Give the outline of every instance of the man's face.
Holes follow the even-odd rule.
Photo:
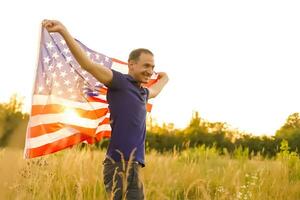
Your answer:
[[[144,84],[148,83],[153,73],[154,65],[154,59],[152,55],[151,54],[143,53],[142,53],[139,58],[138,61],[129,61],[129,74],[139,83],[144,83]]]

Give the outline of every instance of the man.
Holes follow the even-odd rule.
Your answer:
[[[158,81],[149,88],[145,88],[141,85],[148,83],[154,71],[154,60],[153,53],[147,49],[136,49],[129,54],[128,65],[129,71],[126,75],[110,69],[92,61],[84,52],[60,21],[50,20],[44,20],[42,24],[49,32],[59,32],[65,40],[70,50],[81,67],[93,75],[97,79],[108,87],[107,98],[109,104],[112,133],[110,142],[104,162],[104,168],[103,172],[104,178],[104,182],[107,192],[115,199],[120,199],[125,197],[128,199],[144,199],[143,185],[139,177],[139,169],[145,166],[144,158],[145,154],[146,113],[146,108],[147,100],[157,96],[161,91],[168,81],[168,77],[166,73],[162,72],[158,72]]]

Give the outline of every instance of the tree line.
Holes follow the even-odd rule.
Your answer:
[[[172,123],[160,125],[154,123],[150,116],[147,119],[147,127],[146,150],[149,151],[153,149],[159,152],[181,151],[190,148],[202,146],[216,148],[220,154],[227,152],[228,153],[232,153],[237,149],[246,150],[250,156],[259,154],[265,157],[274,157],[280,150],[280,145],[282,141],[287,141],[289,145],[290,151],[297,152],[299,155],[300,143],[300,113],[294,113],[289,116],[286,121],[276,132],[273,136],[256,136],[231,128],[226,122],[210,122],[200,117],[199,112],[194,112],[189,124],[183,129],[177,129]],[[0,147],[4,147],[8,145],[10,139],[17,133],[24,141],[25,139],[26,128],[18,129],[21,123],[25,128],[24,124],[28,124],[29,114],[27,113],[23,113],[22,110],[23,101],[17,95],[13,95],[8,103],[0,103]],[[103,140],[94,146],[101,148],[106,148],[109,140]]]
[[[228,124],[224,122],[210,122],[200,117],[199,112],[195,112],[187,127],[183,129],[178,129],[174,128],[173,124],[164,124],[161,126],[151,124],[151,119],[149,123],[147,137],[147,148],[151,149],[155,149],[160,152],[176,150],[180,151],[189,148],[203,146],[216,148],[221,154],[226,152],[232,154],[238,149],[249,152],[249,157],[259,154],[269,158],[274,157],[279,152],[282,141],[286,141],[289,145],[289,151],[296,152],[299,154],[300,144],[300,113],[294,113],[289,116],[284,124],[276,132],[273,136],[257,136],[234,129],[230,128]]]

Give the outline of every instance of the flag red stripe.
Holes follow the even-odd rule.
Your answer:
[[[73,135],[56,141],[36,148],[31,148],[26,150],[26,157],[31,158],[49,154],[52,153],[53,153],[71,146],[77,144],[82,141],[87,139],[88,137],[88,136],[78,133]]]
[[[59,130],[65,127],[68,127],[73,128],[77,130],[83,134],[88,135],[92,137],[94,137],[96,133],[95,133],[97,128],[88,128],[72,125],[61,123],[54,123],[50,124],[46,124],[40,125],[33,127],[31,127],[29,133],[29,137],[32,138],[44,135],[45,134],[50,134]],[[109,122],[109,119],[105,118],[107,119],[103,120],[107,123]],[[101,125],[106,123],[102,122]]]
[[[96,134],[96,137],[95,137],[97,141],[99,141],[103,138],[107,138],[111,137],[111,131],[103,131],[101,132]]]
[[[149,104],[149,102],[146,106],[146,110],[147,112],[151,112],[152,108],[152,104]]]
[[[98,96],[90,96],[86,98],[88,99],[87,100],[90,102],[99,102],[107,104],[109,103],[105,100],[98,98],[96,97]]]
[[[99,125],[108,124],[110,123],[110,119],[108,118],[103,118],[105,119],[101,122],[100,123]]]
[[[127,66],[129,64],[127,63],[122,61],[115,58],[111,58],[112,61],[117,63],[122,64]]]
[[[93,144],[97,142],[102,140],[104,138],[110,138],[111,136],[111,131],[103,131],[99,133],[97,133],[96,137],[90,137],[85,140],[90,144]]]
[[[102,87],[102,89],[101,87],[99,91],[100,93],[101,94],[106,95],[107,93],[107,88]]]

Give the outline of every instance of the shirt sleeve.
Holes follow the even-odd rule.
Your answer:
[[[124,74],[121,73],[112,69],[113,75],[112,81],[110,85],[106,86],[109,88],[113,90],[116,90],[124,88],[126,84],[125,81],[126,83],[126,79],[124,75]]]

